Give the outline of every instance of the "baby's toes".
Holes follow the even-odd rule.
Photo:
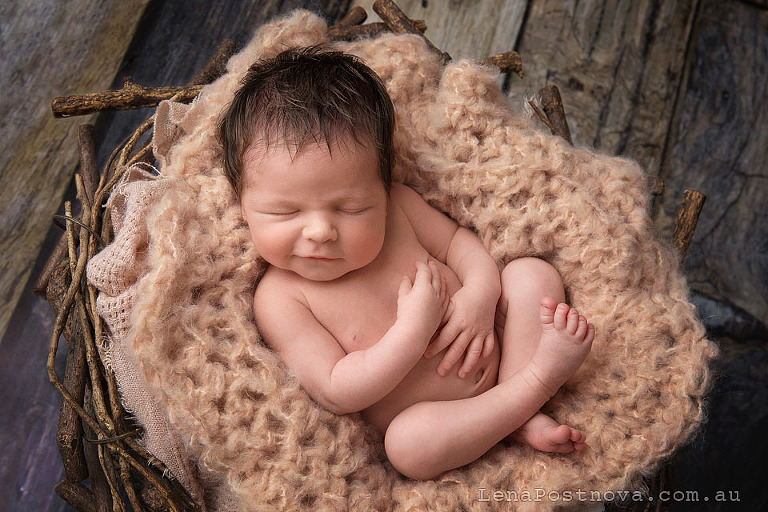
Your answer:
[[[587,332],[586,336],[584,340],[585,344],[591,344],[594,339],[596,330],[595,329],[594,325],[590,323],[588,323],[587,328]]]
[[[557,302],[553,299],[549,297],[543,297],[540,302],[540,317],[542,325],[545,326],[551,327],[554,321],[555,310],[557,306]]]
[[[586,435],[584,433],[579,430],[572,428],[571,429],[570,436],[570,440],[575,443],[584,443],[586,439]]]
[[[588,331],[588,323],[586,319],[583,315],[579,315],[578,324],[577,331],[576,329],[575,336],[580,340],[584,340],[585,337]]]
[[[576,429],[572,429],[570,439],[573,444],[574,448],[578,451],[584,449],[586,446],[586,435],[582,432]]]
[[[579,316],[578,312],[575,308],[571,308],[568,313],[567,318],[566,330],[569,334],[574,335],[576,334],[579,324]]]
[[[562,330],[566,328],[568,321],[568,317],[570,309],[568,305],[560,302],[555,310],[554,315],[554,327],[558,330]]]

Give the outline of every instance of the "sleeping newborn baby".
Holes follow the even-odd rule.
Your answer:
[[[316,402],[334,414],[358,412],[384,434],[386,454],[396,470],[413,479],[429,479],[473,461],[505,438],[547,451],[564,453],[585,448],[585,434],[538,411],[584,362],[595,334],[593,325],[565,302],[562,280],[552,265],[534,257],[511,261],[501,272],[476,236],[430,206],[412,189],[392,182],[394,109],[382,83],[373,71],[349,54],[317,48],[289,50],[252,66],[219,124],[227,176],[237,193],[257,251],[270,265],[255,291],[254,312],[259,331]]]

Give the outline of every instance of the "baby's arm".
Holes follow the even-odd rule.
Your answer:
[[[392,391],[419,360],[444,315],[448,302],[445,286],[436,268],[421,263],[412,284],[406,276],[401,284],[399,292],[397,318],[394,324],[376,344],[367,349],[346,354],[336,339],[319,323],[302,297],[292,286],[265,278],[257,288],[254,298],[254,313],[262,336],[296,375],[304,388],[315,401],[331,412],[343,414],[362,410],[379,401]]]
[[[464,378],[480,358],[489,354],[493,348],[494,338],[494,320],[496,307],[501,291],[501,287],[498,267],[475,234],[467,229],[459,227],[454,221],[430,207],[415,191],[403,186],[393,188],[420,241],[431,254],[445,263],[455,272],[463,286],[452,296],[447,313],[447,322],[425,353],[425,357],[431,357],[451,345],[438,367],[439,374],[446,375],[464,356],[464,361],[459,370],[459,375]]]
[[[450,345],[438,368],[438,373],[445,376],[464,356],[464,360],[458,371],[460,377],[465,377],[481,357],[489,355],[493,348],[494,340],[494,324],[496,308],[501,291],[499,270],[492,258],[475,234],[464,228],[459,228],[451,241],[446,263],[456,273],[463,285],[451,298],[448,313],[448,320],[438,336],[429,347],[425,355],[431,357]]]

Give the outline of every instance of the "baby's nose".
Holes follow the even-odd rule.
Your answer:
[[[332,222],[324,216],[320,215],[315,215],[310,218],[302,230],[302,235],[305,239],[320,243],[332,241],[336,240],[337,232]]]

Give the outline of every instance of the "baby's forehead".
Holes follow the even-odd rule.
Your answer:
[[[253,143],[249,145],[243,155],[243,165],[242,174],[244,186],[255,179],[261,169],[269,168],[278,160],[285,161],[286,159],[292,162],[303,155],[310,151],[321,149],[319,144],[312,143],[299,146],[282,140],[280,141],[274,141],[268,144],[262,142]]]
[[[380,179],[378,155],[374,146],[370,144],[364,144],[355,140],[351,136],[343,139],[334,139],[330,142],[313,139],[306,141],[300,146],[290,141],[271,141],[267,144],[263,143],[252,143],[243,154],[241,180],[243,189],[251,187],[267,179],[279,179],[279,175],[264,171],[268,169],[272,171],[276,168],[285,168],[285,164],[293,165],[298,159],[302,165],[312,166],[315,158],[323,158],[330,155],[334,158],[346,159],[351,156],[353,152],[374,152],[375,168],[370,169]]]
[[[277,160],[289,159],[293,161],[307,156],[311,157],[316,154],[329,155],[348,154],[359,152],[375,151],[375,145],[357,140],[351,136],[334,136],[327,138],[320,136],[310,136],[302,140],[298,140],[282,138],[278,139],[253,141],[247,148],[243,155],[243,171],[256,170]]]

